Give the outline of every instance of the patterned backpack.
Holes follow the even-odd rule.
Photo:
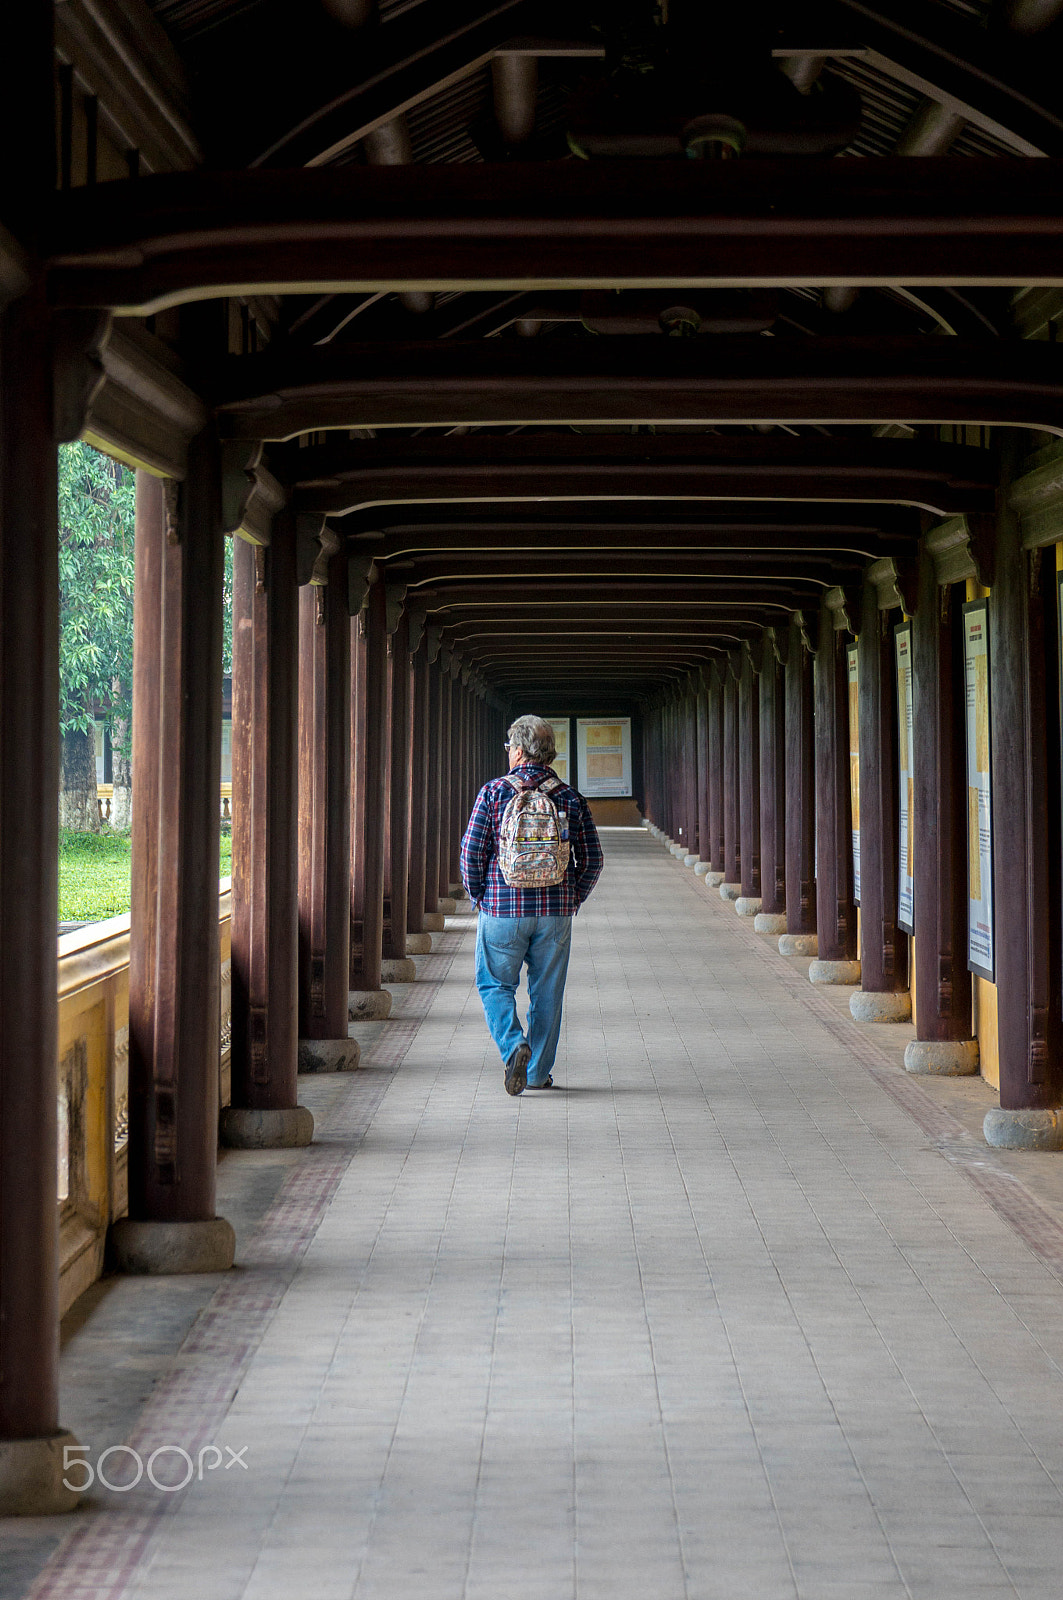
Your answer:
[[[570,859],[567,814],[559,812],[549,795],[565,786],[553,775],[526,787],[520,779],[508,776],[504,780],[516,791],[507,803],[500,825],[498,858],[500,870],[507,886],[531,889],[555,886],[564,878]]]

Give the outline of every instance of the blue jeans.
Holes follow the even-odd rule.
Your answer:
[[[569,961],[572,918],[564,915],[515,917],[493,916],[481,911],[478,921],[476,952],[476,981],[489,1031],[505,1063],[524,1038],[514,1001],[523,964],[527,963],[529,999],[527,1042],[532,1050],[526,1076],[530,1085],[542,1084],[551,1073],[559,1037],[564,989]]]

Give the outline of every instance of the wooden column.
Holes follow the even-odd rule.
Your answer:
[[[62,1447],[75,1441],[58,1426],[58,1252],[56,1074],[57,1038],[57,797],[59,784],[57,483],[52,390],[51,331],[41,289],[0,312],[0,720],[5,759],[0,766],[0,887],[4,924],[0,950],[0,1460],[3,1464],[0,1513],[50,1514],[72,1510],[78,1497],[62,1488]]]
[[[818,958],[809,970],[813,982],[856,984],[860,977],[853,884],[847,658],[844,635],[836,629],[834,613],[824,603],[819,616],[815,679],[815,712]]]
[[[713,663],[708,673],[708,746],[709,838],[707,882],[714,887],[720,885],[725,879],[724,828],[724,743],[723,688],[725,665]]]
[[[694,869],[700,876],[711,864],[710,787],[709,716],[709,695],[704,669],[698,675],[695,730],[696,742],[696,800],[698,823],[698,861]]]
[[[426,648],[427,680],[427,734],[425,894],[425,915],[430,918],[442,918],[439,908],[439,872],[442,788],[444,779],[443,700],[440,668],[438,664],[438,635],[433,639],[434,630],[430,628]],[[432,924],[425,922],[424,926],[442,930],[443,922]]]
[[[234,550],[233,644],[233,786],[234,798],[232,869],[232,1104],[221,1117],[222,1141],[237,1148],[300,1146],[310,1143],[314,1129],[311,1112],[297,1104],[298,1036],[298,735],[299,597],[295,519],[285,510],[274,518],[269,548],[254,547],[240,538]]]
[[[914,741],[914,900],[918,925],[914,947],[916,1039],[906,1047],[905,1064],[909,1071],[951,1075],[975,1072],[978,1065],[978,1047],[972,1036],[972,979],[967,966],[968,877],[965,682],[962,637],[962,587],[941,586],[930,553],[924,548],[920,556],[917,603],[912,622],[913,707],[918,736]]]
[[[697,698],[695,683],[692,678],[688,683],[683,703],[683,732],[684,754],[683,764],[684,786],[684,841],[687,855],[699,856],[698,773]]]
[[[411,720],[411,738],[409,854],[407,909],[407,940],[414,938],[424,941],[426,951],[431,949],[430,933],[425,932],[429,769],[428,724],[429,669],[426,644],[422,639],[413,650],[411,674],[412,713]]]
[[[787,932],[779,941],[782,954],[815,955],[817,951],[817,902],[815,832],[815,760],[814,659],[808,647],[803,618],[794,616],[788,634],[785,676],[786,801],[786,898]]]
[[[410,793],[410,623],[400,594],[388,584],[387,711],[387,799],[385,817],[383,959],[388,981],[414,976],[413,964],[397,969],[392,964],[407,962],[407,908],[409,861]]]
[[[739,664],[729,659],[722,673],[723,733],[723,860],[724,880],[720,887],[724,899],[737,899],[741,891],[740,823],[739,800],[740,777],[739,770],[738,683]]]
[[[299,1071],[337,1070],[358,1064],[358,1045],[347,1037],[350,946],[350,658],[351,626],[348,608],[346,556],[331,557],[325,586],[304,586],[299,593]]]
[[[897,926],[899,806],[897,744],[898,733],[895,654],[891,613],[880,608],[879,591],[872,581],[864,581],[858,652],[859,763],[860,767],[861,993],[850,998],[852,1013],[859,1020],[879,1022],[907,1021],[912,1010],[908,988],[908,936]]]
[[[761,913],[756,925],[759,932],[782,934],[786,929],[786,835],[785,707],[778,641],[773,630],[766,630],[762,648],[758,701],[760,769],[760,799]]]
[[[1000,1075],[1000,1110],[986,1117],[986,1133],[991,1143],[1063,1148],[1060,1057],[1060,936],[1058,628],[1054,598],[1055,575],[1050,551],[1024,551],[1017,522],[1002,495],[990,604],[991,746],[994,861],[995,947]]]
[[[460,660],[453,656],[451,667],[453,683],[451,756],[450,769],[451,803],[447,847],[448,857],[449,889],[456,892],[460,885],[460,843],[468,818],[465,797],[467,784],[466,747],[467,696],[460,675]]]
[[[352,622],[352,687],[351,732],[352,750],[350,1015],[356,1019],[383,1018],[390,1013],[391,995],[381,987],[384,869],[384,832],[387,791],[386,778],[387,651],[386,602],[383,582],[371,583],[363,610]]]
[[[747,645],[742,647],[739,686],[739,805],[741,892],[736,908],[742,915],[754,915],[760,910],[761,896],[760,836],[761,832],[760,775],[760,726],[758,686],[750,649]]]
[[[135,1272],[215,1271],[232,1263],[233,1229],[214,1215],[219,1099],[219,981],[218,887],[223,547],[217,443],[209,429],[191,442],[186,482],[168,495],[158,481],[139,475],[137,504],[132,803],[132,882],[129,1017],[129,1217],[115,1224],[112,1233],[118,1265]]]
[[[438,888],[439,900],[445,912],[454,912],[454,903],[450,893],[450,834],[453,805],[452,782],[452,766],[454,731],[454,685],[450,670],[450,652],[441,652],[439,673],[440,691],[440,801],[438,860]]]

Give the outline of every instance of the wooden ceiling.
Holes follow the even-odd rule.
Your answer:
[[[1063,0],[750,0],[738,18],[694,0],[301,0],[64,0],[56,6],[57,196],[35,229],[53,305],[102,375],[85,435],[157,471],[182,472],[182,441],[214,413],[238,485],[271,479],[309,519],[327,517],[358,563],[400,582],[467,665],[513,705],[546,690],[637,701],[859,580],[871,561],[891,561],[903,590],[921,533],[959,517],[982,549],[1004,455],[1027,454],[1063,432],[1063,367],[1055,340],[1063,308]],[[245,497],[229,524],[255,537]]]

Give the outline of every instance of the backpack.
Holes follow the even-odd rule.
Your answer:
[[[508,776],[504,779],[515,791],[507,803],[500,825],[498,857],[499,867],[506,884],[511,887],[533,889],[554,886],[563,881],[570,859],[567,815],[560,813],[549,795],[565,786],[553,775],[527,787],[518,779]]]

